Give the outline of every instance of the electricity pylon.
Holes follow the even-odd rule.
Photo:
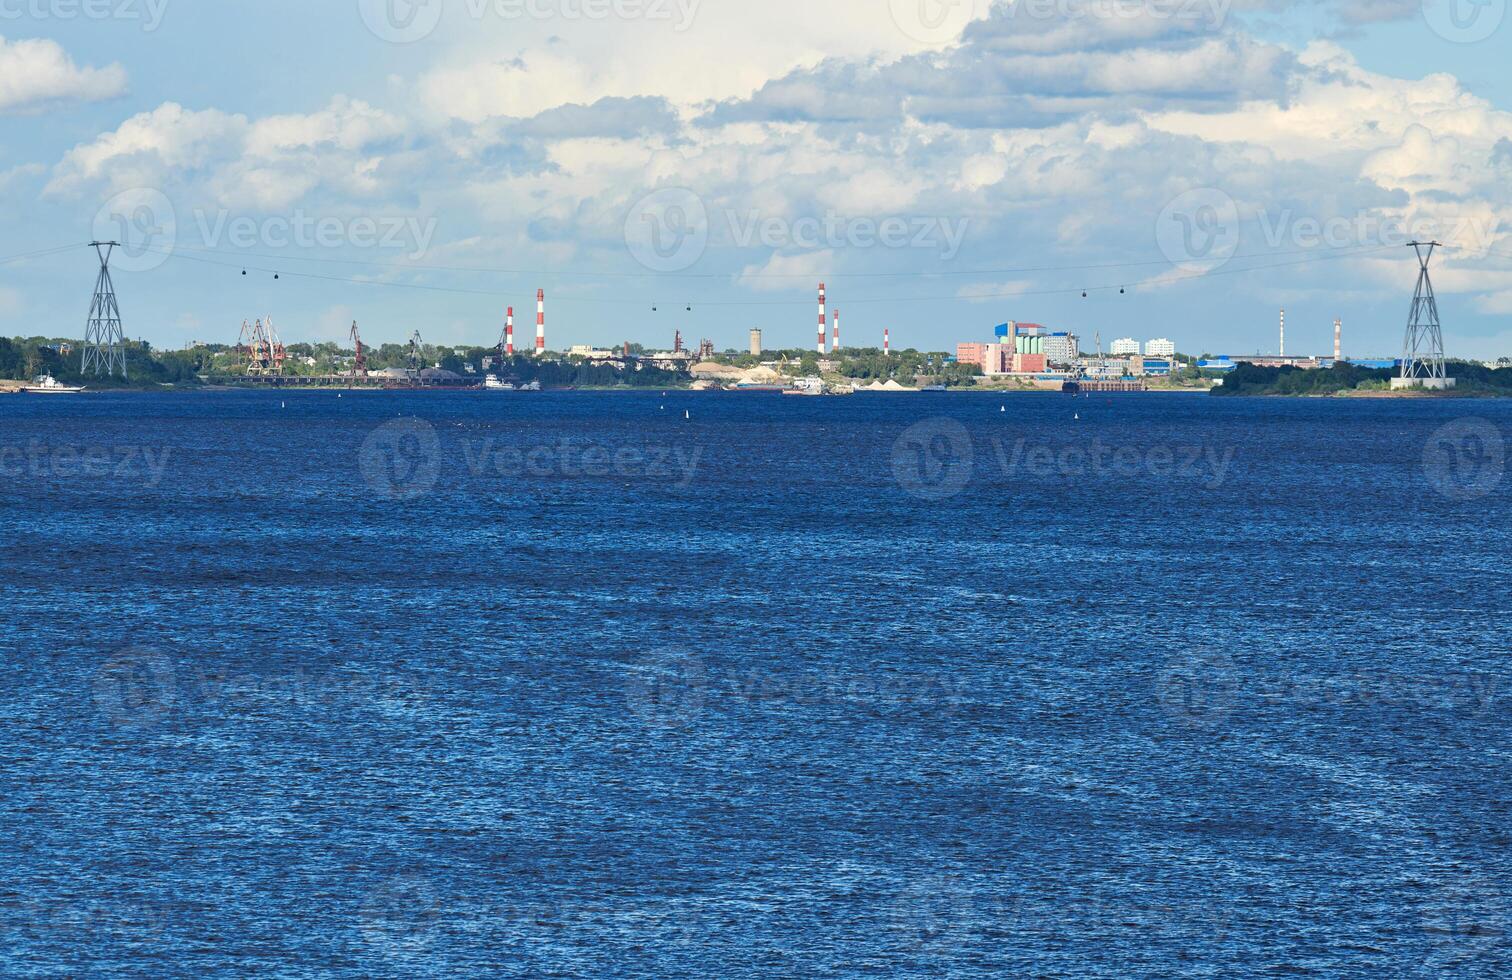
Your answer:
[[[123,380],[127,378],[125,343],[120,312],[109,269],[109,259],[118,242],[90,242],[95,249],[101,265],[90,309],[82,352],[82,373],[113,376],[118,366]]]

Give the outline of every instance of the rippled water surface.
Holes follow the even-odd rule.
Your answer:
[[[661,392],[508,394],[246,393],[0,398],[0,553],[4,580],[0,776],[0,972],[10,975],[383,976],[1504,976],[1512,966],[1512,640],[1507,601],[1512,522],[1502,437],[1512,437],[1512,404],[1486,401],[1284,401],[1175,396],[861,396],[836,400]]]

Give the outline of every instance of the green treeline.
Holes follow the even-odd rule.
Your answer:
[[[1387,390],[1391,379],[1399,374],[1398,369],[1370,369],[1342,362],[1326,369],[1303,369],[1295,367],[1263,367],[1242,363],[1225,376],[1222,385],[1213,389],[1213,395],[1226,396],[1266,395],[1297,396],[1331,395],[1349,391]],[[1447,372],[1457,380],[1457,392],[1512,395],[1512,368],[1491,369],[1479,363],[1450,361]]]
[[[128,341],[124,344],[129,381],[84,375],[81,371],[82,357],[79,342],[49,338],[0,338],[0,378],[16,381],[29,381],[47,373],[65,384],[88,386],[93,389],[139,387],[159,385],[198,385],[197,373],[207,364],[208,355],[202,352],[184,351],[156,352],[144,341]],[[66,355],[59,353],[66,344],[73,349]]]

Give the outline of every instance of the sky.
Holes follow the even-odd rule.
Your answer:
[[[498,342],[506,306],[515,307],[518,341],[533,333],[536,289],[547,290],[549,346],[709,340],[737,348],[759,327],[768,347],[814,344],[818,282],[824,281],[846,345],[933,349],[989,338],[996,323],[1027,320],[1092,338],[1172,338],[1188,354],[1276,352],[1281,308],[1286,308],[1288,353],[1331,353],[1334,318],[1343,319],[1346,355],[1397,355],[1419,269],[1409,240],[1440,240],[1432,266],[1450,356],[1512,356],[1512,97],[1507,0],[532,0],[0,0],[0,335],[82,336],[98,262],[87,242],[120,240],[111,265],[128,335],[165,347],[235,340],[243,320],[271,316],[286,342],[344,341],[354,320],[370,344],[408,339],[484,347]]]

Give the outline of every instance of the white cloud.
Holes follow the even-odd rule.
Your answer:
[[[112,192],[139,187],[157,188],[184,203],[261,211],[285,209],[320,187],[339,198],[374,199],[393,193],[399,182],[386,180],[381,170],[387,155],[396,152],[407,127],[400,119],[361,102],[337,96],[324,110],[305,115],[280,115],[256,121],[212,109],[195,111],[171,102],[132,117],[115,130],[70,150],[56,167],[45,191],[55,195],[72,195],[97,187]]]
[[[118,63],[99,68],[77,66],[56,42],[44,39],[8,40],[0,35],[0,114],[35,112],[60,103],[102,101],[124,94],[127,82],[125,70]]]
[[[761,291],[790,291],[796,282],[807,286],[809,280],[817,281],[835,270],[835,255],[833,251],[825,250],[795,255],[774,254],[764,263],[748,266],[741,273],[736,282],[751,289]]]

